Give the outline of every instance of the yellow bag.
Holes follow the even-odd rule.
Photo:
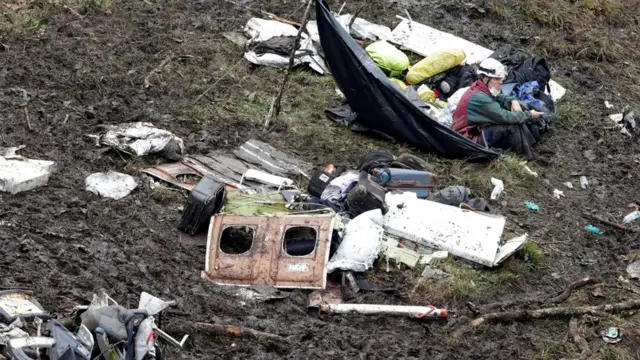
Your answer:
[[[410,67],[405,80],[410,84],[417,84],[433,76],[441,73],[461,64],[466,57],[464,50],[446,50],[448,51],[437,52],[432,54]]]
[[[418,96],[424,101],[441,109],[446,105],[446,102],[439,100],[436,96],[435,92],[427,86],[423,84],[417,89]]]
[[[400,86],[402,90],[404,90],[408,87],[407,86],[402,80],[395,78],[389,78],[389,80],[396,83]]]
[[[383,40],[372,43],[366,47],[366,51],[376,64],[381,68],[389,71],[390,76],[398,76],[404,71],[409,68],[409,60],[406,54],[387,42]]]

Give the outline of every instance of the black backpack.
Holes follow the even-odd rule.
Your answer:
[[[551,79],[551,71],[545,58],[539,57],[535,57],[521,50],[515,48],[510,45],[505,45],[493,53],[490,57],[499,61],[508,68],[508,75],[504,82],[505,84],[512,83],[523,84],[532,81],[537,81],[541,89],[550,89],[548,84]]]

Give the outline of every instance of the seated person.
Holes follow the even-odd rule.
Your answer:
[[[497,60],[489,58],[481,63],[478,70],[481,79],[473,83],[469,89],[462,97],[454,114],[452,129],[475,142],[487,147],[510,149],[530,160],[533,156],[531,148],[535,140],[526,124],[541,117],[543,113],[533,110],[524,112],[516,98],[508,97],[501,93],[501,86],[507,75],[505,67]]]

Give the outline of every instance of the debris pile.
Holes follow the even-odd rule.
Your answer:
[[[47,185],[49,179],[52,173],[55,169],[55,162],[46,160],[36,160],[17,155],[16,152],[25,147],[23,146],[8,148],[0,148],[0,191],[7,192],[11,194],[15,194],[35,189],[35,188]]]
[[[66,319],[56,319],[43,308],[30,291],[20,289],[0,291],[0,346],[3,355],[11,359],[39,359],[43,358],[59,360],[70,359],[96,359],[115,360],[138,359],[158,359],[162,358],[157,342],[161,338],[178,347],[182,347],[187,339],[188,334],[178,341],[160,329],[156,323],[155,316],[174,303],[164,301],[145,292],[141,293],[138,309],[128,309],[119,305],[101,289],[95,294],[90,306],[76,306]]]
[[[202,277],[219,285],[234,286],[271,286],[283,289],[291,288],[330,291],[333,277],[342,275],[351,278],[354,290],[360,286],[353,273],[369,272],[380,257],[412,268],[424,265],[433,266],[450,255],[490,267],[496,266],[526,243],[527,234],[505,241],[502,237],[506,220],[503,216],[491,214],[488,200],[471,197],[471,190],[462,186],[451,186],[439,189],[433,167],[420,158],[410,154],[395,155],[389,152],[374,150],[363,156],[356,168],[333,165],[314,167],[265,143],[252,139],[230,152],[216,152],[205,155],[186,155],[181,162],[158,165],[145,169],[146,174],[190,192],[177,228],[192,236],[206,236],[207,253]],[[321,313],[355,313],[410,314],[417,318],[439,318],[448,315],[445,309],[365,305],[337,306],[343,297],[337,296],[332,307],[322,301],[316,304]],[[447,274],[431,269],[425,276],[447,278]],[[493,178],[492,182],[500,192],[505,183]]]

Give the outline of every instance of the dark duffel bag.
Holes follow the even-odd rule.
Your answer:
[[[367,211],[380,208],[383,214],[384,214],[389,210],[385,202],[385,189],[379,184],[375,182],[369,174],[363,171],[360,175],[358,183],[347,195],[345,203],[349,214],[354,217]]]

